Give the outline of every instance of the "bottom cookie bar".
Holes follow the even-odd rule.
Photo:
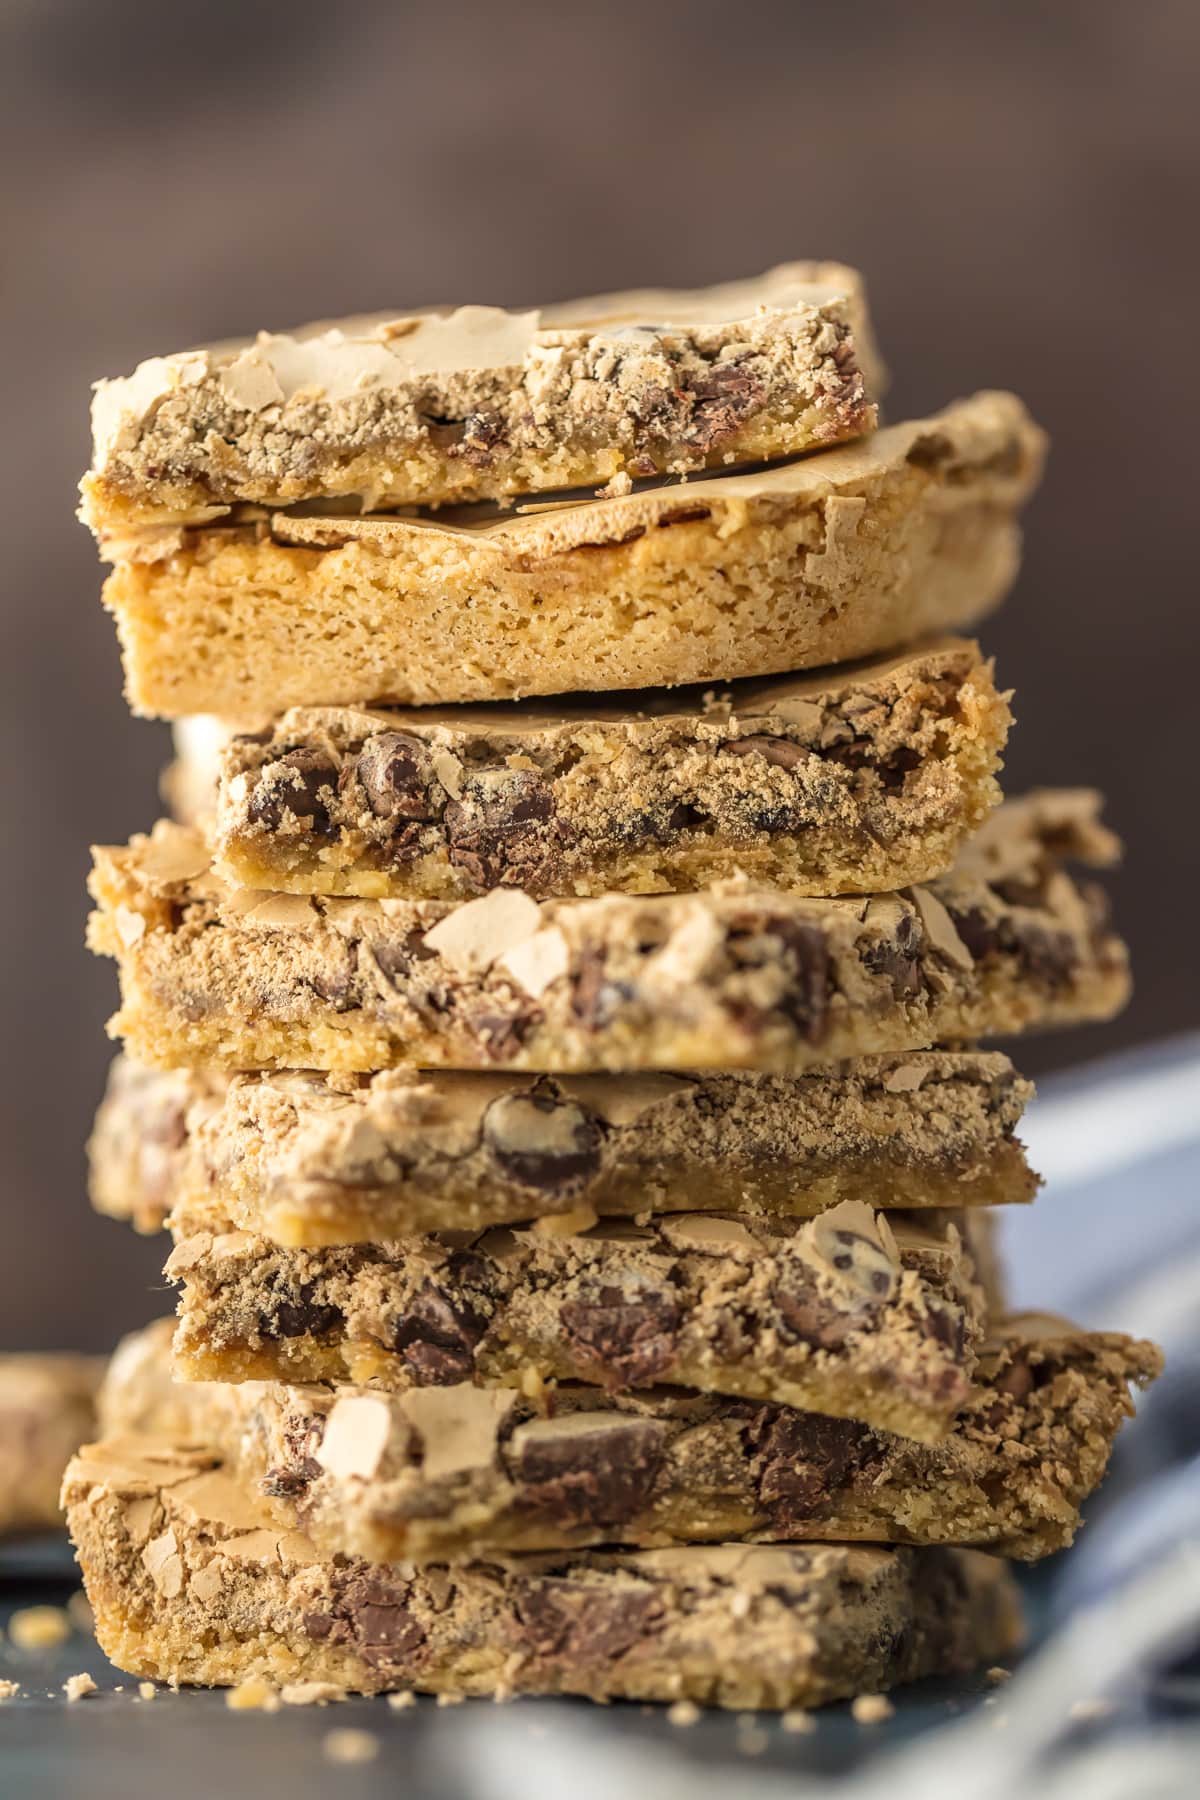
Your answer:
[[[188,1684],[231,1685],[253,1677],[279,1683],[316,1680],[367,1693],[404,1688],[469,1695],[564,1694],[667,1702],[682,1698],[739,1709],[813,1706],[931,1674],[960,1672],[1013,1651],[1022,1635],[1016,1591],[1003,1564],[967,1550],[884,1550],[843,1544],[799,1549],[745,1545],[496,1559],[460,1567],[391,1565],[323,1557],[303,1534],[286,1531],[208,1452],[143,1437],[89,1447],[69,1467],[63,1492],[101,1646],[119,1667],[137,1676]]]
[[[95,1432],[95,1395],[105,1366],[102,1359],[67,1353],[16,1353],[0,1357],[0,1535],[61,1527],[59,1492],[64,1468],[81,1443]]]

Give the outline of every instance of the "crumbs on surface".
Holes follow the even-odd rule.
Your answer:
[[[285,1685],[280,1691],[280,1698],[284,1705],[296,1706],[323,1705],[345,1701],[348,1697],[346,1689],[330,1682],[313,1680]]]
[[[883,1695],[860,1695],[853,1700],[851,1708],[852,1716],[858,1724],[877,1724],[885,1721],[893,1716],[895,1709],[891,1701]]]
[[[697,1723],[701,1716],[700,1708],[693,1701],[686,1699],[681,1699],[669,1707],[666,1717],[673,1726],[688,1727]]]
[[[340,1728],[327,1733],[322,1741],[322,1750],[327,1761],[345,1765],[372,1762],[379,1754],[380,1740],[373,1733],[353,1728]]]
[[[9,1633],[12,1642],[18,1649],[38,1649],[58,1647],[70,1636],[70,1623],[67,1615],[61,1608],[45,1605],[32,1607],[15,1612],[10,1620]]]
[[[62,1685],[68,1703],[74,1703],[98,1692],[97,1684],[89,1673],[81,1672],[68,1678]]]
[[[260,1710],[271,1712],[277,1710],[280,1704],[279,1694],[275,1687],[260,1678],[251,1677],[226,1692],[225,1703],[230,1710]]]

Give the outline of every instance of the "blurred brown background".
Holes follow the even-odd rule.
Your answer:
[[[462,299],[518,304],[625,285],[706,283],[798,256],[839,257],[864,267],[893,380],[890,416],[926,410],[981,384],[1018,388],[1055,439],[1050,476],[1029,522],[1027,570],[1014,601],[985,633],[1020,709],[1008,783],[1093,782],[1106,788],[1130,858],[1112,885],[1140,978],[1134,1007],[1112,1028],[1033,1042],[1020,1055],[1033,1072],[1197,1024],[1200,1006],[1193,969],[1197,817],[1193,754],[1197,623],[1192,409],[1196,403],[1198,6],[1187,0],[1056,0],[1056,5],[679,0],[582,6],[222,4],[9,0],[0,12],[4,148],[5,576],[4,920],[7,1071],[0,1156],[6,1210],[0,1321],[3,1342],[97,1345],[170,1304],[157,1278],[163,1249],[89,1216],[82,1195],[82,1146],[109,1052],[101,1027],[116,1000],[112,970],[81,950],[87,842],[120,839],[153,819],[166,728],[129,719],[91,543],[72,519],[91,379],[198,340],[339,313]]]

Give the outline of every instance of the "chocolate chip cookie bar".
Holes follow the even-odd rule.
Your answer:
[[[823,676],[744,684],[729,692],[642,693],[619,706],[589,698],[549,712],[536,702],[442,711],[294,709],[265,732],[236,737],[221,757],[213,835],[216,870],[237,886],[282,892],[405,898],[471,898],[499,886],[516,886],[537,897],[692,890],[737,868],[750,877],[808,895],[876,892],[938,876],[1001,797],[995,775],[1012,716],[975,644],[952,640]]]
[[[130,1674],[177,1684],[235,1685],[251,1677],[282,1685],[313,1679],[369,1694],[399,1688],[477,1695],[560,1694],[761,1708],[816,1705],[930,1674],[960,1672],[1012,1652],[1022,1635],[1016,1591],[1002,1561],[967,1550],[909,1550],[846,1545],[794,1548],[736,1545],[493,1558],[467,1565],[372,1564],[323,1554],[305,1534],[286,1529],[210,1452],[164,1440],[131,1439],[90,1447],[68,1469],[64,1498],[102,1648]]]
[[[209,520],[239,506],[274,507],[337,499],[352,513],[508,496],[784,457],[859,436],[875,424],[876,410],[864,379],[855,327],[861,328],[868,360],[873,356],[860,277],[840,264],[799,263],[779,267],[759,279],[696,292],[629,293],[516,313],[483,306],[356,318],[148,359],[128,377],[98,382],[92,406],[93,463],[82,485],[84,518],[109,554],[155,529]]]
[[[467,1383],[389,1393],[374,1388],[171,1382],[165,1322],[123,1346],[106,1382],[101,1411],[104,1436],[145,1432],[213,1444],[289,1526],[306,1531],[328,1554],[342,1550],[380,1563],[617,1544],[639,1546],[708,1541],[862,1541],[975,1546],[1032,1562],[1071,1543],[1079,1522],[1079,1506],[1102,1478],[1116,1432],[1132,1410],[1129,1384],[1145,1385],[1161,1371],[1156,1347],[1113,1333],[1086,1333],[1059,1319],[1027,1315],[1003,1321],[983,1344],[972,1390],[942,1442],[924,1445],[846,1419],[667,1387],[614,1393],[563,1382],[538,1397]]]
[[[1127,958],[1097,887],[1067,875],[1064,860],[1111,861],[1117,843],[1098,823],[1095,794],[1050,791],[996,810],[950,872],[927,886],[861,899],[809,900],[733,878],[695,894],[538,901],[514,888],[464,903],[277,895],[232,888],[216,876],[201,838],[165,821],[128,847],[96,850],[89,942],[118,961],[123,1005],[110,1027],[139,1061],[156,1065],[375,1070],[401,1065],[468,1069],[489,1066],[570,1073],[714,1068],[793,1072],[845,1058],[1110,1017],[1128,996]]]
[[[122,641],[128,698],[137,712],[168,717],[197,713],[253,722],[292,706],[425,705],[590,691],[729,682],[863,658],[929,634],[970,628],[1002,600],[1020,560],[1018,514],[1039,480],[1045,441],[1015,396],[985,392],[925,419],[888,428],[863,443],[765,470],[656,487],[621,498],[556,501],[501,515],[338,516],[289,512],[172,531],[152,561],[119,560],[103,591]]]
[[[222,1076],[211,1071],[148,1070],[122,1056],[115,1060],[90,1144],[91,1197],[98,1210],[154,1231],[170,1212],[195,1223],[220,1219],[293,1249],[387,1239],[447,1229],[472,1230],[570,1213],[577,1218],[704,1210],[810,1216],[849,1198],[883,1209],[982,1207],[1031,1200],[1038,1184],[1014,1132],[1033,1089],[999,1053],[925,1051],[856,1061],[794,1077],[745,1074],[542,1077],[397,1071],[342,1077],[300,1072]]]
[[[59,1493],[64,1468],[79,1446],[94,1433],[96,1392],[104,1369],[103,1359],[68,1353],[30,1353],[0,1355],[0,1536],[62,1527]]]
[[[548,1379],[585,1381],[614,1392],[666,1382],[849,1417],[928,1442],[942,1439],[967,1396],[985,1320],[986,1298],[972,1260],[970,1215],[876,1215],[861,1203],[845,1202],[806,1223],[701,1213],[665,1215],[643,1225],[610,1219],[575,1234],[535,1225],[315,1250],[286,1250],[250,1233],[198,1231],[178,1239],[165,1273],[183,1285],[175,1347],[177,1372],[186,1380],[374,1381],[393,1390],[473,1381],[540,1392]]]

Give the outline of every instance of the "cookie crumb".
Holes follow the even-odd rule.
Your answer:
[[[816,1722],[811,1713],[801,1709],[789,1709],[782,1714],[781,1723],[783,1729],[789,1732],[806,1734],[813,1732],[816,1728]]]
[[[66,1604],[66,1611],[71,1624],[75,1630],[83,1634],[90,1635],[94,1634],[94,1616],[85,1592],[81,1588],[71,1595]]]
[[[1114,1710],[1114,1703],[1110,1700],[1099,1697],[1082,1699],[1073,1703],[1069,1710],[1069,1716],[1072,1722],[1079,1723],[1095,1722],[1109,1716]]]
[[[278,1693],[273,1686],[259,1678],[251,1677],[228,1691],[225,1700],[226,1707],[233,1710],[260,1710],[272,1712],[278,1709],[280,1703]]]
[[[387,1705],[394,1710],[401,1710],[410,1708],[416,1705],[416,1696],[412,1690],[401,1690],[387,1695]]]
[[[883,1722],[893,1716],[895,1709],[892,1703],[884,1695],[860,1695],[853,1700],[851,1708],[852,1716],[858,1724],[875,1724]]]
[[[344,1701],[348,1698],[345,1690],[332,1683],[315,1680],[284,1685],[280,1692],[280,1699],[284,1705],[295,1706],[322,1705]]]
[[[323,1753],[327,1761],[344,1765],[355,1764],[364,1764],[375,1760],[379,1752],[380,1740],[372,1733],[352,1728],[343,1728],[329,1731],[322,1740]]]
[[[444,1707],[454,1706],[462,1703],[465,1697],[461,1692],[441,1692],[436,1697],[436,1704],[439,1708]]]
[[[138,1694],[142,1701],[151,1701],[155,1699],[157,1694],[157,1688],[153,1682],[146,1680],[138,1683]]]
[[[74,1703],[98,1692],[97,1684],[88,1672],[81,1672],[68,1678],[62,1685],[68,1703]]]
[[[9,1631],[12,1643],[19,1649],[36,1649],[53,1648],[63,1644],[70,1635],[70,1625],[67,1615],[62,1609],[51,1606],[35,1606],[15,1612],[10,1621]]]
[[[737,1736],[737,1747],[742,1754],[749,1756],[763,1755],[769,1746],[769,1735],[766,1730],[756,1724],[751,1724],[748,1728],[739,1728]]]
[[[6,1679],[0,1679],[0,1703],[5,1702],[17,1696],[20,1692],[20,1684],[14,1681]]]
[[[689,1727],[697,1723],[701,1716],[700,1709],[695,1703],[687,1699],[681,1699],[672,1704],[668,1710],[667,1715],[668,1721],[674,1726]]]
[[[1001,1666],[992,1666],[986,1672],[986,1680],[995,1686],[1006,1682],[1012,1678],[1012,1672]]]

